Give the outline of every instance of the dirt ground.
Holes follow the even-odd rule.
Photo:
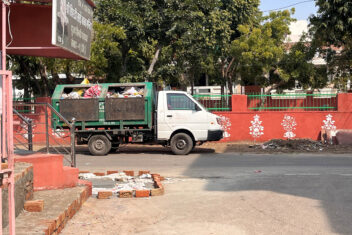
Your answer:
[[[229,142],[225,143],[219,142],[209,142],[197,147],[195,151],[202,151],[214,149],[215,152],[220,153],[238,152],[241,153],[254,153],[261,154],[265,153],[269,154],[282,153],[316,153],[318,154],[323,152],[326,153],[343,154],[348,153],[352,153],[352,145],[335,145],[323,144],[320,142],[307,139],[282,140],[278,139],[275,139],[264,143],[252,142]]]
[[[138,170],[147,169],[165,176],[165,195],[157,197],[123,199],[115,197],[107,200],[101,200],[91,197],[67,225],[61,234],[66,235],[111,234],[128,235],[139,234],[148,235],[199,234],[203,235],[228,234],[323,234],[352,234],[350,198],[352,180],[350,154],[338,155],[334,153],[351,153],[352,146],[327,146],[308,140],[283,141],[279,140],[262,144],[246,142],[238,143],[207,143],[194,149],[192,154],[185,156],[177,156],[170,154],[170,149],[158,146],[127,145],[120,148],[119,152],[102,157],[91,156],[83,145],[77,158],[78,167],[82,170],[98,171],[118,169]],[[305,153],[309,154],[281,154],[279,153]],[[216,153],[234,153],[232,154],[214,154]]]

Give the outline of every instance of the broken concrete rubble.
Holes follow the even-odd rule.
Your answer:
[[[99,197],[99,194],[103,194],[107,192],[111,192],[113,196],[118,196],[123,197],[125,196],[119,194],[126,192],[132,192],[132,196],[141,197],[141,195],[162,195],[164,191],[161,183],[160,182],[160,176],[156,174],[151,175],[145,171],[141,175],[133,177],[128,175],[124,172],[104,175],[97,175],[94,173],[82,172],[79,174],[79,178],[92,181],[93,185],[92,194],[94,195],[98,195],[98,198],[107,198],[105,197]],[[150,190],[162,188],[162,190],[158,193],[150,193]],[[148,190],[149,194],[145,192]]]
[[[323,151],[325,147],[321,142],[308,139],[298,139],[286,140],[278,139],[274,139],[259,145],[252,146],[255,148],[267,149],[288,150],[292,149],[293,150],[314,151]]]

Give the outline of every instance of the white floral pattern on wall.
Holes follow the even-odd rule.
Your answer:
[[[221,116],[220,114],[221,121],[221,125],[224,131],[224,138],[229,138],[231,135],[230,136],[231,124],[232,126],[230,118],[228,118],[224,116]]]
[[[262,124],[262,121],[258,120],[260,119],[260,117],[259,115],[255,115],[253,118],[253,122],[252,120],[251,123],[252,125],[249,127],[250,131],[251,132],[249,132],[252,137],[256,139],[257,138],[258,138],[264,134],[264,127],[260,124]]]
[[[322,129],[328,130],[332,130],[332,131],[336,130],[335,121],[333,120],[333,116],[330,114],[329,113],[326,117],[326,120],[323,120],[324,126],[323,124]]]
[[[295,137],[297,135],[294,132],[296,129],[297,124],[294,117],[293,117],[289,115],[285,115],[283,120],[281,124],[282,125],[284,130],[285,130],[284,137],[284,138],[291,139]]]

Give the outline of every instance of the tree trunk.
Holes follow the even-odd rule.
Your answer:
[[[150,76],[151,75],[154,69],[154,67],[158,59],[160,52],[162,48],[160,45],[158,45],[154,56],[152,61],[147,72]]]
[[[70,71],[70,65],[68,62],[66,65],[66,69],[65,73],[66,75],[67,83],[72,84],[74,83],[75,79],[75,77],[73,77]]]
[[[55,86],[59,84],[61,84],[60,78],[57,72],[52,70],[51,69],[51,73],[53,78],[54,84]]]
[[[122,77],[126,75],[127,71],[127,65],[128,55],[128,51],[131,49],[129,48],[123,47],[122,50],[122,65],[121,72],[120,76]]]
[[[229,91],[229,95],[232,95],[233,93],[233,86],[232,77],[231,74],[228,78],[228,83]]]
[[[24,88],[24,92],[23,96],[24,100],[28,100],[29,99],[31,95],[30,96],[29,85],[29,81],[28,83],[27,79],[24,79],[27,81],[24,81],[23,88]]]
[[[48,80],[47,69],[45,65],[46,64],[43,64],[42,60],[39,60],[39,71],[41,79],[43,83],[42,90],[41,94],[45,97],[48,97],[49,95],[49,87]]]
[[[191,78],[191,94],[193,97],[194,93],[194,76],[192,73]]]

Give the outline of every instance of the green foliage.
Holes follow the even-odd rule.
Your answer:
[[[351,76],[352,68],[352,6],[351,1],[339,0],[317,0],[315,4],[319,7],[317,15],[310,18],[311,24],[311,28],[310,32],[313,37],[313,45],[327,60],[330,72],[334,74],[335,83],[338,84],[352,78]],[[340,51],[337,52],[336,47],[338,47]]]
[[[352,6],[351,1],[341,0],[316,0],[316,4],[319,8],[318,9],[318,14],[310,18],[311,24],[313,26],[313,30],[315,34],[315,39],[329,46],[332,44],[338,46],[342,46],[351,43],[352,35]]]
[[[326,66],[318,67],[311,63],[314,56],[314,48],[310,47],[307,42],[306,37],[303,37],[300,42],[292,46],[289,53],[284,55],[282,59],[279,63],[278,69],[276,71],[272,71],[271,76],[271,81],[277,84],[276,89],[280,90],[295,87],[297,81],[304,89],[311,88],[319,88],[324,87],[327,83],[327,79]]]
[[[258,15],[259,0],[246,1],[242,0],[189,0],[185,1],[171,0],[152,1],[116,0],[100,0],[97,4],[96,17],[101,23],[121,26],[125,31],[127,39],[119,41],[121,48],[121,58],[107,75],[108,78],[112,78],[111,74],[119,73],[123,81],[145,79],[153,81],[163,80],[164,82],[179,85],[185,84],[189,81],[192,83],[199,78],[202,73],[206,73],[218,78],[218,80],[222,81],[220,67],[217,62],[220,57],[224,65],[229,62],[230,41],[238,36],[237,28],[239,24],[256,22],[254,16]],[[205,63],[211,60],[212,64]]]
[[[118,40],[126,39],[126,36],[122,28],[111,24],[102,24],[95,21],[93,25],[94,33],[94,38],[92,44],[91,54],[91,58],[89,62],[84,62],[84,66],[86,69],[86,74],[94,75],[98,77],[103,77],[106,75],[109,64],[109,57],[117,57],[121,56]]]
[[[30,87],[34,93],[39,94],[49,93],[53,86],[61,81],[57,78],[59,73],[65,73],[69,82],[74,82],[73,74],[98,78],[108,82],[135,82],[148,80],[161,84],[182,87],[197,84],[197,81],[206,76],[211,83],[223,86],[227,83],[230,87],[233,82],[240,82],[244,85],[257,85],[266,86],[274,84],[277,88],[292,87],[297,79],[304,86],[318,87],[324,85],[324,76],[309,62],[314,54],[314,50],[310,50],[303,42],[291,48],[290,52],[286,54],[285,39],[289,33],[289,24],[294,20],[290,17],[293,11],[285,11],[273,12],[266,16],[262,16],[258,8],[260,0],[157,0],[96,0],[94,31],[90,61],[77,61],[57,59],[31,58],[14,57],[16,71],[23,79],[23,86]]]
[[[272,84],[274,81],[269,79],[269,73],[273,70],[278,70],[279,63],[285,54],[285,49],[284,44],[285,36],[289,34],[289,24],[293,21],[288,10],[281,12],[271,12],[268,16],[260,18],[261,24],[255,26],[251,25],[239,25],[238,30],[241,36],[232,42],[231,47],[231,54],[234,59],[230,70],[230,75],[239,74],[241,75],[241,81],[243,85],[259,85],[264,86]],[[286,76],[278,76],[278,80],[287,80]]]

